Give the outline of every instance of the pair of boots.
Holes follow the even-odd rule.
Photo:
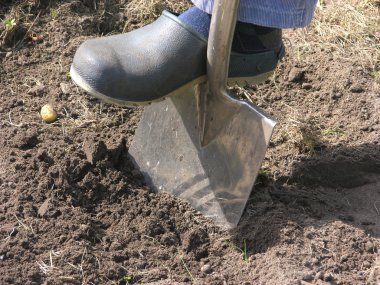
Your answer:
[[[70,71],[71,76],[75,83],[92,95],[107,102],[122,105],[143,105],[176,94],[185,88],[206,81],[207,45],[208,30],[211,16],[196,8],[192,8],[180,16],[166,11],[153,23],[129,33],[89,40],[83,43],[76,52]],[[267,28],[245,23],[237,22],[230,61],[229,74],[229,80],[233,82],[251,82],[258,76],[273,71],[284,53],[281,29]]]

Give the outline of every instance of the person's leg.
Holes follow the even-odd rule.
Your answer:
[[[236,26],[232,49],[234,52],[245,53],[252,53],[261,52],[267,50],[274,50],[278,52],[280,49],[282,44],[281,37],[281,29],[268,27],[264,27],[250,23],[246,23],[239,21]],[[211,20],[211,15],[197,7],[193,7],[177,17],[183,22],[201,34],[206,38],[208,38]],[[212,3],[212,0],[207,2]]]
[[[280,47],[278,39],[281,38],[281,29],[288,28],[295,28],[304,27],[308,25],[312,19],[317,2],[317,0],[241,0],[239,7],[238,18],[232,50],[244,53],[251,53],[268,49],[272,49],[279,50]],[[179,18],[200,32],[205,36],[208,36],[210,24],[210,20],[214,2],[213,0],[191,0],[195,6],[179,16]]]
[[[246,23],[254,24],[259,26],[283,29],[288,28],[299,28],[307,26],[311,22],[316,6],[318,0],[245,0],[241,0],[239,6],[238,17],[238,21]],[[212,13],[214,2],[214,0],[191,0],[196,7],[208,14]]]
[[[211,15],[196,7],[192,7],[183,13],[178,16],[178,20],[179,19],[184,23],[191,27],[199,33],[205,38],[208,38],[211,21]]]

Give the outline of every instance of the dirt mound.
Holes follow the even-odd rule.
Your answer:
[[[309,29],[285,32],[287,57],[281,64],[272,80],[257,86],[235,87],[237,91],[271,113],[279,122],[259,176],[238,227],[229,232],[217,227],[185,203],[167,194],[155,194],[150,191],[128,157],[128,149],[141,114],[142,108],[121,108],[105,104],[87,96],[71,82],[69,68],[76,49],[86,39],[112,33],[117,33],[139,27],[154,19],[166,8],[181,11],[190,5],[182,1],[86,1],[58,1],[31,0],[25,1],[2,1],[0,12],[0,120],[1,135],[0,140],[0,284],[293,284],[377,284],[380,280],[379,248],[380,244],[380,153],[379,42],[376,1],[320,2],[315,21]],[[58,120],[51,124],[42,123],[38,113],[45,103],[53,104],[58,113]]]

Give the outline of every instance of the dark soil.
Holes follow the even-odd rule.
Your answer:
[[[228,231],[218,227],[191,208],[188,204],[166,194],[152,194],[128,158],[128,150],[143,108],[122,108],[105,104],[87,96],[71,82],[68,72],[75,50],[84,40],[105,34],[123,32],[126,20],[125,0],[99,1],[1,1],[0,18],[17,17],[19,23],[14,31],[5,35],[5,27],[0,26],[1,43],[0,50],[0,240],[0,284],[294,284],[378,284],[380,280],[380,259],[378,253],[380,242],[380,76],[375,75],[353,55],[347,60],[338,60],[318,47],[301,61],[292,49],[297,40],[292,32],[286,34],[288,55],[277,71],[275,79],[247,89],[254,101],[278,119],[280,123],[240,223],[236,229]],[[48,102],[58,110],[58,120],[50,125],[42,122],[39,116],[40,108]],[[287,125],[289,115],[295,112],[306,121],[296,130],[302,134],[302,140],[292,141],[294,129]],[[169,5],[164,0],[160,9]]]

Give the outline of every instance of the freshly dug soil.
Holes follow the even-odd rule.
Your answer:
[[[299,58],[296,48],[301,42],[294,30],[285,33],[288,56],[280,65],[274,78],[265,84],[235,90],[245,94],[280,121],[238,228],[230,231],[218,227],[195,211],[186,203],[165,193],[152,193],[128,158],[128,150],[143,108],[122,108],[105,104],[88,96],[72,83],[68,72],[75,51],[84,40],[141,26],[141,19],[149,20],[165,8],[183,9],[188,4],[176,1],[159,1],[151,7],[154,14],[138,18],[132,4],[149,5],[141,1],[89,1],[85,0],[35,1],[1,1],[0,19],[17,18],[16,26],[11,31],[0,25],[0,130],[0,284],[265,284],[380,284],[380,259],[378,253],[380,241],[380,76],[356,54],[336,58],[332,52],[316,46]],[[49,102],[58,111],[58,120],[51,124],[44,123],[39,116],[40,108]],[[307,37],[314,37],[311,30]]]

